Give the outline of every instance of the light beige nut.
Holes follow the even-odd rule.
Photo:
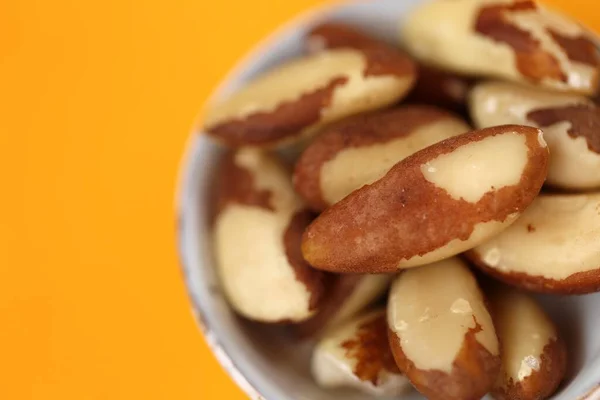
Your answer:
[[[296,190],[306,201],[311,208],[321,211],[342,199],[352,192],[383,177],[396,163],[418,151],[435,143],[471,130],[468,124],[459,118],[443,110],[428,106],[408,106],[395,109],[382,111],[351,117],[331,126],[320,134],[305,150],[296,165],[294,176],[294,183]]]
[[[568,189],[588,189],[600,187],[600,108],[585,96],[547,92],[510,83],[488,82],[477,85],[470,94],[470,109],[473,120],[478,128],[507,124],[517,124],[533,126],[543,129],[545,138],[551,153],[547,183],[553,186]]]
[[[452,400],[479,399],[491,389],[498,376],[500,368],[499,346],[493,323],[481,292],[473,275],[465,264],[459,258],[451,258],[440,262],[401,272],[392,285],[388,305],[389,340],[397,365],[415,387],[429,399]]]
[[[317,343],[312,356],[312,373],[318,385],[325,388],[347,387],[354,388],[374,396],[398,396],[410,388],[410,383],[398,370],[389,346],[385,310],[377,310],[355,317],[335,329],[330,331]]]
[[[220,102],[211,106],[205,116],[204,129],[211,137],[230,146],[253,146],[266,147],[290,143],[311,135],[322,125],[362,112],[377,109],[394,103],[407,94],[415,80],[415,66],[407,57],[399,57],[383,48],[365,50],[349,49],[332,50],[292,60],[267,72],[250,82],[237,92]]]
[[[600,291],[600,193],[572,195],[541,194],[512,226],[500,234],[468,252],[467,256],[487,273],[505,282],[531,291],[564,294],[580,294]]]
[[[393,277],[389,274],[348,274],[338,275],[330,274],[328,277],[327,292],[322,301],[317,312],[309,319],[295,326],[294,330],[297,335],[304,338],[315,337],[353,317],[385,294]]]
[[[460,73],[482,76],[494,77],[533,84],[556,90],[594,94],[597,90],[600,59],[596,46],[582,27],[565,16],[548,10],[534,1],[524,0],[441,0],[429,2],[419,7],[411,13],[402,29],[401,38],[411,54],[421,61]]]
[[[553,323],[534,299],[523,293],[505,288],[496,288],[488,293],[495,326],[501,345],[502,366],[500,375],[492,391],[493,397],[502,400],[542,400],[551,396],[556,390],[566,372],[566,348]]]
[[[395,165],[383,178],[352,193],[323,212],[305,231],[302,242],[302,251],[306,260],[316,268],[336,272],[367,273],[393,272],[399,269],[431,263],[454,255],[479,245],[508,227],[533,200],[540,190],[547,173],[548,151],[540,130],[530,127],[508,125],[471,132],[442,141],[416,153]]]
[[[312,218],[312,214],[304,209],[301,201],[294,193],[289,172],[274,156],[252,149],[244,148],[227,154],[223,157],[215,183],[214,226],[214,250],[217,268],[225,295],[234,309],[246,318],[263,322],[298,322],[310,318],[316,311],[324,295],[325,274],[313,269],[303,260],[300,250],[301,234]]]

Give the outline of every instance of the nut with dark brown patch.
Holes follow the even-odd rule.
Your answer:
[[[499,345],[492,320],[481,292],[474,277],[466,265],[459,258],[451,258],[440,262],[402,272],[393,283],[388,304],[389,340],[397,365],[415,387],[429,399],[446,400],[479,399],[491,389],[498,376],[500,368]]]
[[[240,90],[222,101],[210,107],[205,117],[204,129],[211,137],[229,146],[247,146],[270,147],[294,142],[315,132],[318,127],[354,114],[379,108],[395,103],[407,94],[416,79],[414,65],[407,57],[401,57],[383,47],[363,50],[351,49],[332,50],[290,61],[271,70],[253,80]]]
[[[390,349],[387,334],[386,310],[378,310],[354,318],[334,329],[327,332],[314,349],[312,360],[312,374],[319,385],[326,388],[349,387],[357,389],[374,396],[398,396],[407,390],[410,386],[408,380],[402,376],[397,367]]]
[[[547,183],[553,186],[570,190],[590,189],[600,187],[600,108],[587,98],[582,96],[549,92],[510,83],[496,82],[486,82],[475,86],[470,95],[470,106],[472,118],[478,128],[482,128],[505,124],[521,124],[542,128],[551,153]]]
[[[343,23],[333,22],[327,22],[313,27],[308,33],[306,37],[306,49],[308,53],[317,53],[328,49],[343,48],[366,49],[371,48],[375,48],[383,46],[392,49],[392,47],[352,26]],[[400,54],[400,50],[395,50]]]
[[[408,106],[391,110],[381,111],[352,117],[333,125],[320,134],[303,153],[296,166],[294,176],[294,183],[296,190],[314,210],[321,211],[345,197],[353,191],[373,182],[384,176],[393,165],[417,151],[443,140],[469,131],[469,126],[459,118],[443,110],[427,106]]]
[[[556,90],[595,94],[598,88],[599,53],[589,35],[575,22],[560,14],[554,13],[531,0],[454,0],[450,1],[434,1],[421,6],[410,15],[402,33],[402,38],[410,53],[421,61],[463,74],[494,77],[533,84]],[[436,21],[434,28],[429,21]]]
[[[315,270],[303,260],[300,250],[301,235],[312,219],[312,214],[305,210],[302,203],[294,193],[288,171],[275,157],[254,149],[241,149],[224,155],[216,182],[214,228],[214,244],[217,267],[224,293],[235,310],[246,318],[262,322],[299,322],[310,318],[318,308],[325,293],[325,274]]]
[[[391,272],[440,260],[477,246],[508,227],[533,200],[539,192],[547,173],[548,151],[539,129],[513,125],[508,125],[471,132],[445,140],[420,151],[398,163],[381,179],[352,193],[323,212],[307,229],[303,237],[302,249],[305,259],[316,268],[336,272],[372,273]]]
[[[418,66],[418,79],[414,87],[405,100],[406,103],[419,104],[426,104],[435,106],[450,110],[457,113],[462,116],[467,116],[467,100],[469,92],[474,83],[474,79],[463,76],[437,68],[422,64]]]
[[[600,290],[600,255],[598,244],[600,240],[600,194],[591,194],[569,195],[545,194],[540,195],[514,224],[502,233],[468,252],[467,256],[485,272],[496,278],[512,285],[532,291],[561,294],[583,294]],[[534,226],[535,230],[530,230],[528,226]]]
[[[567,357],[565,344],[559,335],[555,326],[534,299],[523,293],[505,288],[496,288],[488,293],[495,326],[501,345],[502,368],[498,379],[492,391],[493,397],[502,400],[542,400],[551,396],[556,390],[565,374]]]

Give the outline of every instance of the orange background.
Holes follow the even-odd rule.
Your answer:
[[[179,272],[175,248],[173,204],[178,164],[192,120],[202,103],[239,57],[281,23],[323,0],[164,0],[116,0],[94,1],[56,0],[0,0],[0,170],[2,183],[0,229],[0,399],[245,399],[215,361],[193,321]],[[550,1],[592,26],[600,29],[596,0],[554,0]]]

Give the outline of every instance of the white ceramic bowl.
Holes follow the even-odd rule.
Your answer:
[[[206,206],[211,177],[220,149],[197,132],[193,132],[183,162],[177,205],[179,251],[185,279],[196,318],[211,348],[225,369],[251,398],[271,400],[336,400],[341,395],[347,400],[367,399],[371,397],[350,391],[326,391],[319,388],[312,381],[309,370],[310,346],[291,341],[276,328],[267,328],[241,320],[231,310],[221,292],[213,264]],[[344,3],[315,11],[288,24],[278,31],[248,57],[242,61],[217,92],[214,97],[225,96],[249,79],[283,60],[301,53],[303,36],[309,26],[323,20],[334,20],[348,22],[374,35],[391,42],[397,41],[397,32],[407,11],[426,0],[371,0]],[[569,353],[569,374],[561,390],[554,398],[562,400],[587,399],[600,399],[600,293],[577,297],[541,297],[545,307],[554,318],[567,341]],[[421,398],[415,391],[406,395],[405,399],[413,400]]]

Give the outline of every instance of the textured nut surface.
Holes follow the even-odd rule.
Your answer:
[[[476,280],[465,264],[459,258],[451,258],[440,262],[401,272],[392,285],[388,305],[389,339],[395,359],[400,369],[417,389],[430,399],[478,399],[488,392],[496,380],[500,367],[499,346],[493,323]]]
[[[337,272],[355,272],[359,273],[392,272],[398,269],[430,263],[457,254],[484,242],[510,225],[533,200],[539,191],[547,174],[548,151],[540,130],[529,127],[508,125],[471,132],[442,141],[416,153],[395,165],[383,178],[354,192],[323,212],[307,229],[303,236],[302,251],[306,260],[316,268]]]
[[[541,194],[514,224],[502,233],[470,251],[467,256],[486,272],[495,277],[506,282],[532,291],[571,294],[586,293],[600,290],[600,194],[563,195]]]
[[[553,323],[533,298],[523,293],[505,288],[497,288],[489,293],[489,298],[495,326],[502,348],[501,352],[502,366],[500,375],[492,391],[495,398],[502,399],[542,400],[549,397],[553,394],[563,378],[566,370],[566,348]]]
[[[548,92],[509,83],[488,82],[477,85],[470,94],[470,107],[472,118],[478,128],[482,128],[505,124],[519,124],[533,126],[544,129],[544,137],[548,144],[551,155],[547,182],[554,186],[567,189],[588,189],[600,187],[600,108],[587,98],[582,96]]]
[[[494,77],[530,83],[558,90],[565,90],[591,94],[596,92],[598,85],[598,67],[600,63],[598,52],[592,41],[581,27],[575,22],[562,15],[549,11],[533,1],[525,0],[442,0],[429,2],[415,10],[408,18],[402,32],[402,38],[411,54],[422,61],[461,73]],[[436,21],[434,27],[429,21]]]
[[[375,396],[397,396],[406,391],[410,386],[408,380],[400,374],[392,355],[387,336],[387,326],[385,310],[378,310],[355,317],[337,328],[328,332],[319,342],[314,350],[312,358],[312,373],[316,381],[320,386],[328,388],[341,387],[351,387]]]
[[[317,312],[309,319],[295,326],[295,332],[302,337],[312,337],[353,317],[375,301],[382,297],[388,288],[393,276],[386,274],[347,274],[343,275],[328,276],[327,292],[322,301]]]
[[[218,271],[224,292],[234,309],[247,318],[264,322],[301,321],[312,316],[324,294],[324,274],[311,268],[303,259],[300,250],[301,234],[312,218],[293,191],[289,174],[274,156],[251,149],[241,149],[224,155],[216,181],[214,229],[214,245]]]
[[[415,76],[413,63],[407,58],[391,54],[384,48],[364,50],[344,49],[328,51],[290,61],[263,74],[223,101],[211,106],[205,116],[205,129],[209,135],[230,146],[272,146],[291,142],[311,133],[319,126],[350,115],[379,108],[395,102],[405,95],[412,86]]]
[[[459,118],[443,110],[427,106],[408,106],[395,109],[376,112],[352,117],[333,125],[320,134],[303,153],[295,167],[294,182],[296,191],[306,200],[310,207],[316,210],[322,210],[344,198],[353,191],[382,177],[399,161],[428,146],[443,140],[470,131],[469,126]]]

